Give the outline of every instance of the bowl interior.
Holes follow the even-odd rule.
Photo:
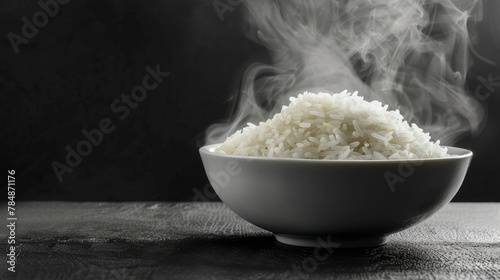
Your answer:
[[[289,158],[262,157],[252,156],[248,156],[232,155],[220,153],[215,151],[216,148],[222,144],[220,143],[203,146],[200,149],[200,153],[212,153],[218,156],[236,158],[246,160],[259,160],[282,161],[295,161],[318,162],[316,161],[331,163],[329,164],[341,163],[345,163],[356,162],[361,163],[363,162],[374,163],[403,162],[414,161],[453,160],[459,158],[465,158],[472,157],[473,154],[472,151],[462,148],[450,146],[444,146],[448,149],[448,153],[453,156],[446,158],[434,158],[420,159],[404,160],[400,159],[384,160],[331,160],[311,159]]]

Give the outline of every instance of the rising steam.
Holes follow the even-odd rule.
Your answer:
[[[468,42],[467,23],[474,11],[481,11],[477,1],[432,0],[428,1],[404,0],[360,0],[356,1],[326,0],[285,0],[248,0],[244,2],[249,9],[252,29],[250,36],[268,48],[273,58],[273,65],[253,64],[246,70],[234,115],[229,123],[212,125],[207,131],[206,143],[223,142],[227,136],[242,128],[248,122],[258,123],[267,119],[280,110],[282,106],[289,103],[288,98],[304,91],[336,93],[344,90],[357,91],[368,100],[378,100],[394,109],[399,109],[408,121],[415,123],[430,133],[434,140],[440,139],[443,144],[452,144],[461,136],[478,128],[483,117],[483,110],[479,103],[468,95],[464,88],[465,76],[468,69]]]

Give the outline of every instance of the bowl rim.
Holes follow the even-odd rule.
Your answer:
[[[357,163],[361,164],[366,163],[391,163],[414,162],[441,161],[450,161],[467,158],[471,158],[473,155],[472,151],[464,148],[449,146],[441,146],[448,148],[448,153],[459,153],[457,154],[453,154],[449,157],[437,158],[404,159],[370,160],[334,160],[314,159],[292,158],[265,157],[257,156],[247,156],[224,154],[215,152],[215,147],[222,145],[222,143],[216,143],[203,146],[199,149],[200,154],[204,154],[223,158],[259,161],[295,162],[328,163]]]

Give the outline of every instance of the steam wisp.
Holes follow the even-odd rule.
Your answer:
[[[212,125],[207,131],[206,144],[223,142],[226,138],[249,122],[258,123],[267,119],[280,110],[282,106],[289,103],[288,99],[305,91],[336,93],[344,90],[357,91],[368,100],[378,100],[394,109],[399,109],[408,122],[415,123],[430,133],[434,140],[441,140],[442,144],[452,145],[461,136],[479,127],[483,117],[483,110],[479,102],[468,95],[464,88],[465,78],[468,68],[468,46],[469,42],[467,23],[472,13],[479,10],[477,1],[456,1],[376,0],[341,1],[323,0],[305,1],[293,0],[281,1],[248,0],[244,1],[249,11],[252,30],[250,36],[269,49],[273,60],[272,65],[257,63],[250,66],[245,73],[235,113],[228,123]]]

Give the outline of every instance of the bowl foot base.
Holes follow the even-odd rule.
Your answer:
[[[303,236],[297,235],[277,234],[275,233],[274,235],[277,241],[284,244],[296,246],[309,247],[339,248],[354,248],[375,247],[385,245],[388,241],[387,237],[383,236],[374,237],[370,237],[362,238],[364,237],[354,238],[340,238],[338,239],[331,236]]]

